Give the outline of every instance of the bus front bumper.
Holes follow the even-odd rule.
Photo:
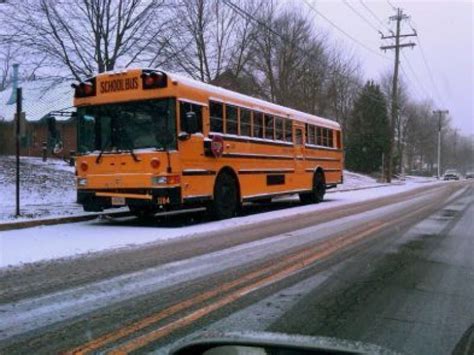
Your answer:
[[[85,211],[99,212],[109,208],[115,208],[124,206],[143,207],[158,207],[162,206],[171,209],[181,204],[181,187],[170,187],[149,189],[143,189],[133,188],[127,189],[93,190],[81,189],[77,190],[77,203],[82,205]]]

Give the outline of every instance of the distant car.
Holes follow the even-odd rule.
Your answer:
[[[459,180],[460,178],[459,173],[455,170],[447,170],[444,175],[443,178],[443,180],[447,181],[448,180]]]
[[[474,171],[470,171],[466,173],[465,176],[466,179],[474,179]]]

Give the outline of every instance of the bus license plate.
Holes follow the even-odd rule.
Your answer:
[[[111,200],[111,204],[114,206],[121,206],[125,205],[125,198],[123,197],[112,197]]]

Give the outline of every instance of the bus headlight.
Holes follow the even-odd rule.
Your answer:
[[[180,176],[178,175],[170,175],[168,176],[153,176],[151,179],[151,184],[154,185],[173,185],[180,184]]]
[[[153,176],[151,180],[152,185],[160,185],[167,184],[167,177],[165,176]]]
[[[86,186],[87,184],[87,178],[78,178],[77,181],[77,185],[80,186]]]

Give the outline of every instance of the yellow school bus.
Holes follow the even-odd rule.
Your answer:
[[[204,206],[218,219],[233,217],[244,202],[270,202],[275,196],[298,193],[303,203],[314,203],[323,200],[326,189],[334,187],[343,181],[343,161],[341,128],[336,122],[274,104],[172,73],[151,69],[131,69],[124,71],[103,73],[73,86],[75,90],[74,104],[77,108],[78,142],[76,165],[77,183],[77,199],[86,211],[97,211],[120,206],[128,206],[133,213],[140,216],[152,215],[161,210],[200,206]]]

